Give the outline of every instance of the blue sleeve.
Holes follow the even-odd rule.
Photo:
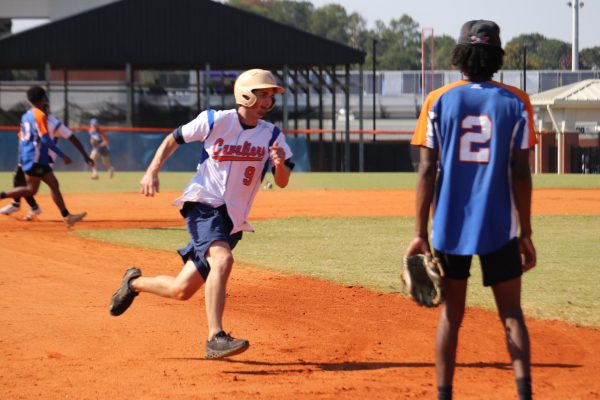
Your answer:
[[[41,140],[42,144],[46,146],[54,152],[60,157],[64,157],[64,153],[59,149],[55,142],[51,139],[49,135],[42,135]]]

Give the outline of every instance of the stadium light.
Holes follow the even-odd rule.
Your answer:
[[[572,71],[577,71],[579,68],[579,9],[583,7],[584,3],[578,0],[571,1],[567,1],[567,5],[572,8],[572,52]]]

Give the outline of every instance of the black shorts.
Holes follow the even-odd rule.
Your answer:
[[[479,256],[482,269],[483,281],[483,286],[490,286],[522,276],[522,266],[518,239],[514,238],[501,248],[491,253]],[[448,254],[435,250],[434,254],[441,262],[446,278],[458,280],[465,280],[469,278],[472,255],[456,255]]]
[[[32,167],[28,170],[24,171],[26,175],[27,175],[40,178],[47,174],[52,172],[52,168],[48,165],[38,164],[40,163],[34,163]]]

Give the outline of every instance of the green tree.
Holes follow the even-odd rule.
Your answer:
[[[379,62],[379,69],[397,70],[402,69],[420,69],[420,39],[419,24],[408,15],[404,14],[398,19],[392,19],[387,27],[381,20],[376,21],[375,33],[375,37],[378,41],[377,50],[377,55]]]
[[[346,44],[350,44],[349,22],[349,18],[344,7],[337,4],[328,4],[315,10],[312,16],[310,27],[311,32],[319,36],[335,41]]]
[[[267,16],[272,19],[279,22],[302,29],[306,31],[310,31],[310,22],[312,18],[312,14],[314,13],[314,7],[312,3],[308,1],[295,1],[284,0],[280,1],[274,1]]]
[[[270,9],[272,6],[273,0],[228,0],[227,5],[250,12],[265,16],[268,16]]]
[[[435,69],[440,70],[449,70],[454,68],[451,62],[451,55],[452,51],[456,44],[456,42],[453,37],[446,35],[441,36],[435,36],[434,43],[434,55]]]
[[[523,69],[523,49],[526,48],[527,64],[527,69],[566,69],[570,68],[570,45],[562,41],[554,39],[548,39],[544,36],[538,33],[524,34],[514,38],[505,46],[504,69]]]
[[[310,30],[310,22],[314,8],[311,2],[307,1],[273,0],[229,0],[228,5],[264,16],[276,21],[305,30]]]
[[[597,47],[583,49],[580,53],[580,69],[587,69],[596,70],[600,69],[600,46],[595,46]]]
[[[360,48],[365,41],[367,32],[365,19],[358,13],[352,13],[348,18],[349,25],[350,45],[355,48]]]

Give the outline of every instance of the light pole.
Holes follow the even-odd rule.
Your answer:
[[[525,42],[523,45],[523,91],[526,92],[527,84],[527,80],[526,82],[527,76],[527,45]]]
[[[572,71],[577,71],[579,68],[579,45],[578,41],[579,37],[579,9],[583,7],[584,3],[578,0],[574,0],[572,1],[568,1],[567,5],[572,8],[572,52]]]
[[[372,74],[373,92],[373,120],[372,125],[373,123],[373,131],[377,130],[376,129],[376,52],[377,40],[373,38],[373,59],[372,68],[373,76]],[[375,133],[373,133],[373,139],[375,142],[376,138],[376,137]]]

